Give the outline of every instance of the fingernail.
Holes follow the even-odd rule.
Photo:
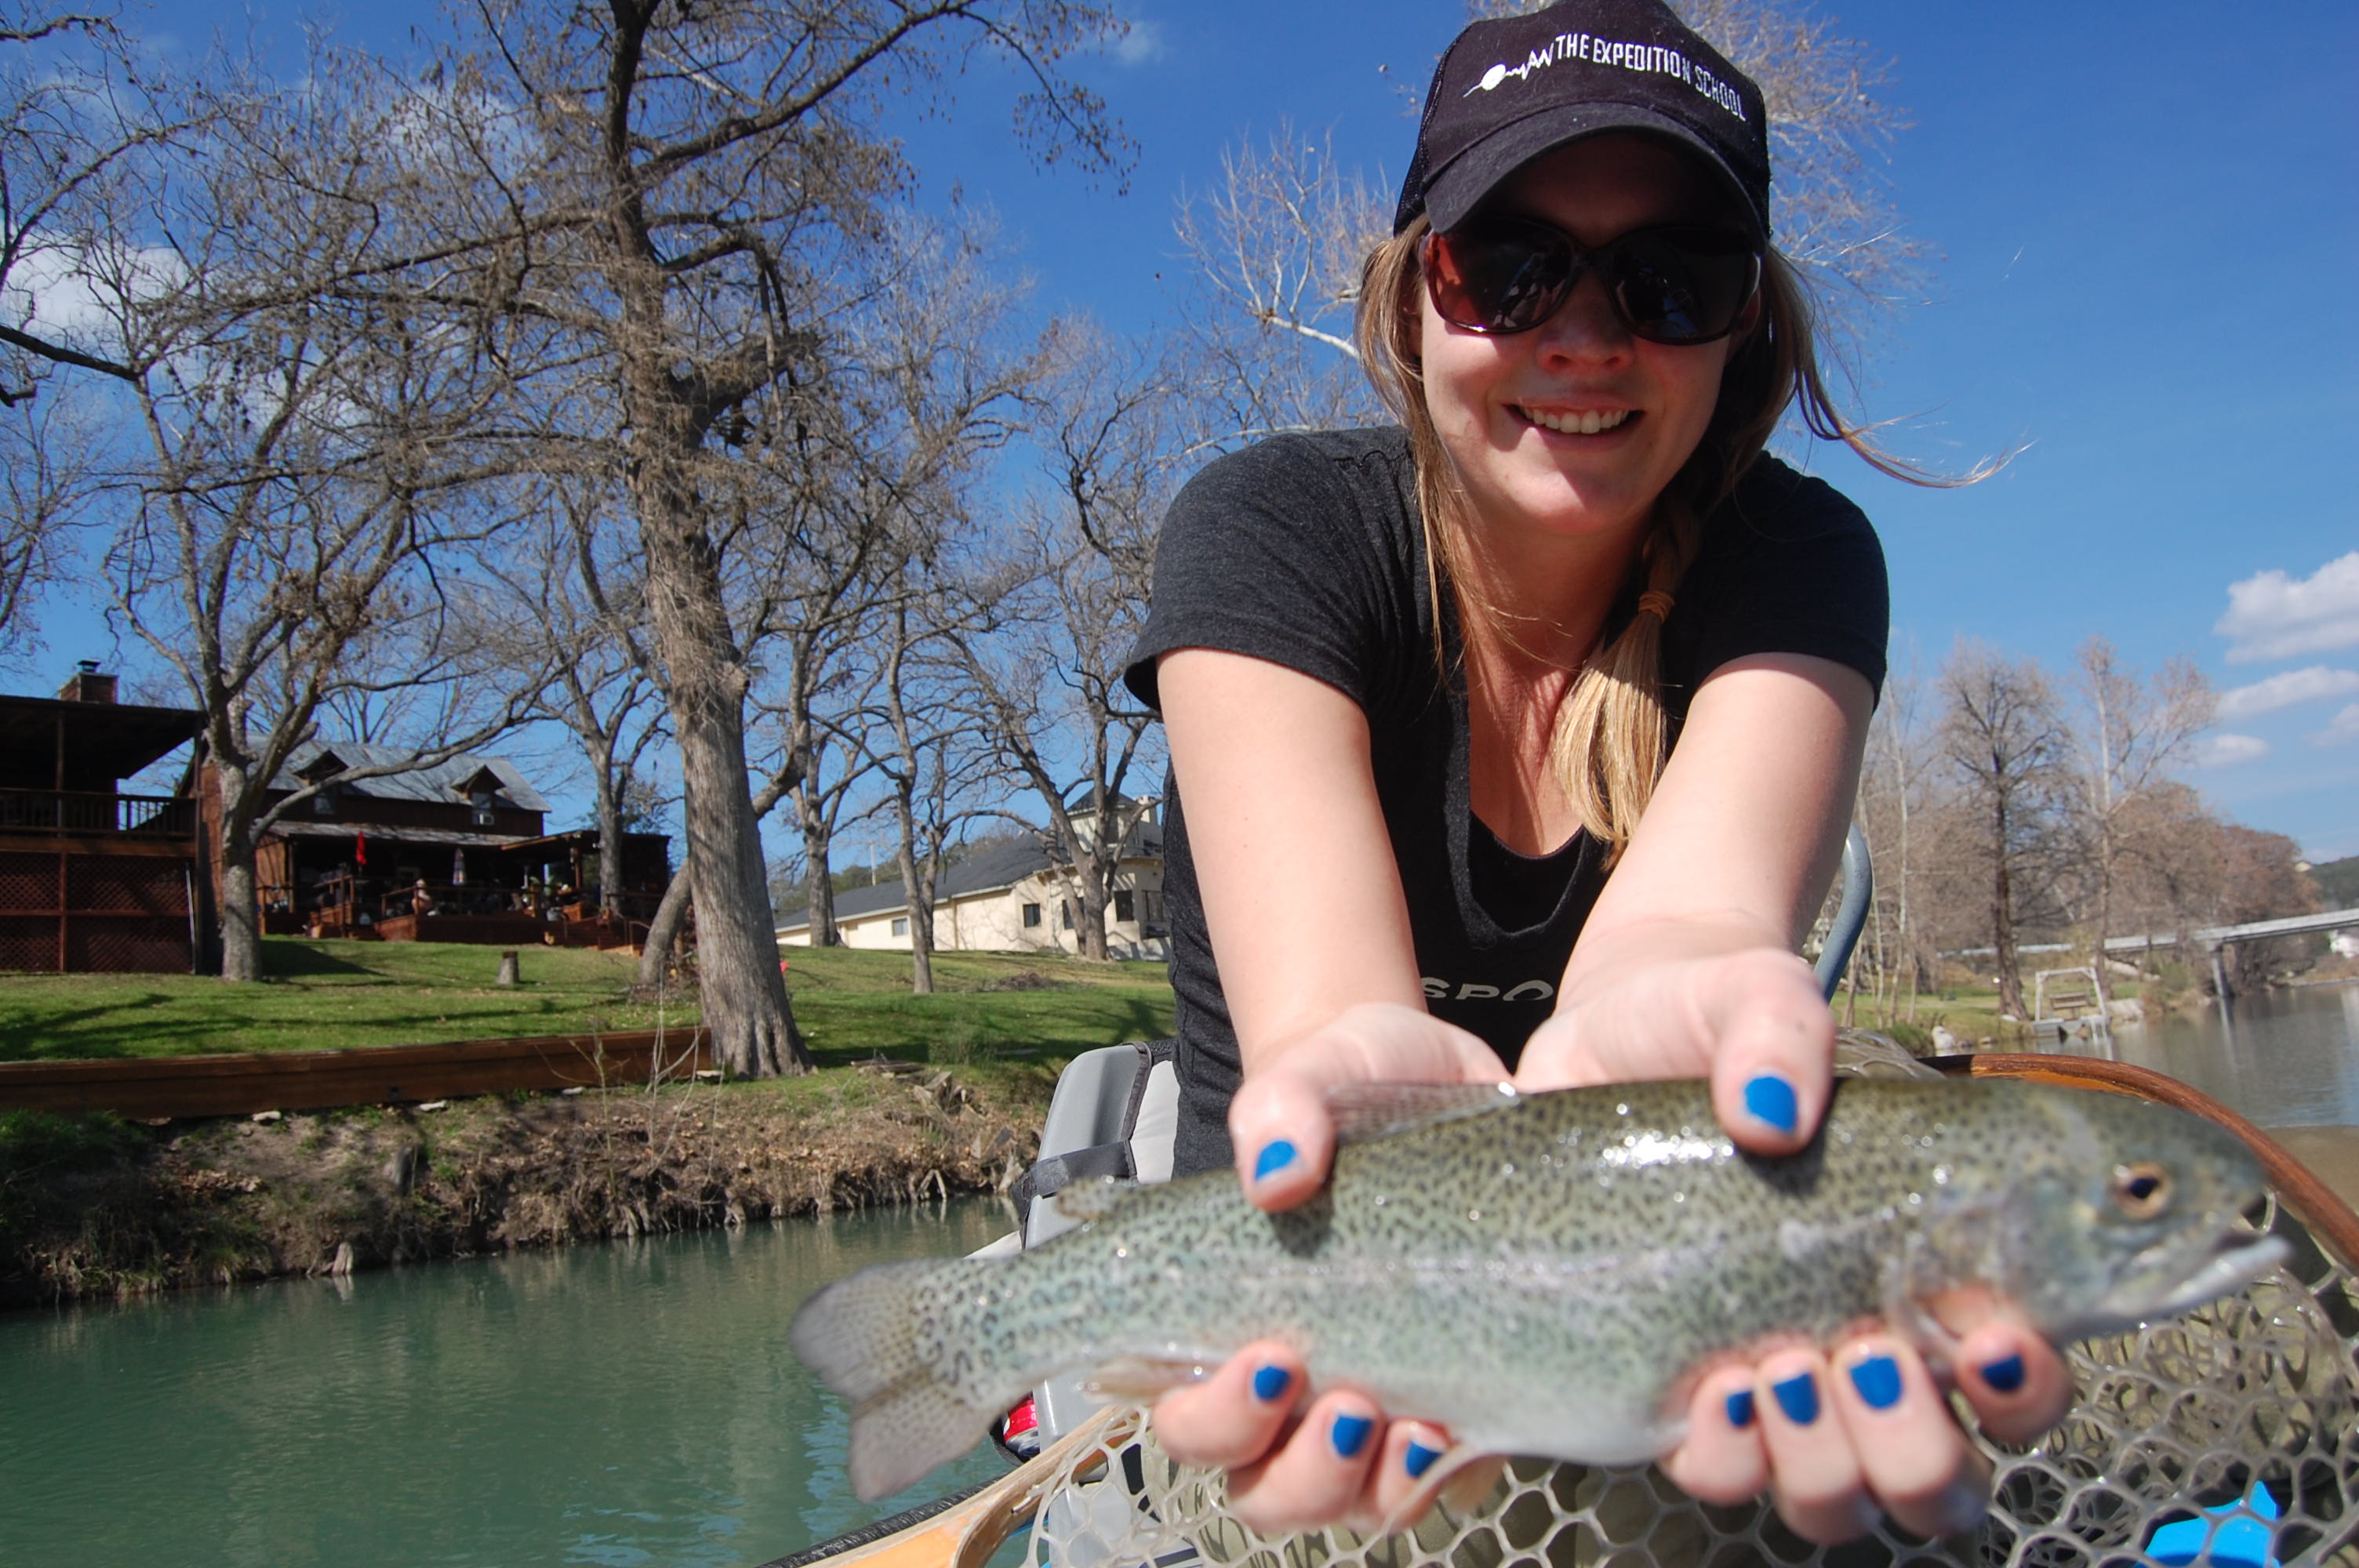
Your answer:
[[[1294,1163],[1298,1157],[1298,1152],[1289,1141],[1281,1139],[1273,1141],[1263,1147],[1257,1157],[1255,1169],[1255,1178],[1256,1182],[1263,1180]]]
[[[1888,1356],[1875,1355],[1862,1360],[1852,1367],[1848,1374],[1863,1400],[1874,1410],[1888,1410],[1899,1400],[1903,1390],[1897,1362]]]
[[[1274,1402],[1284,1395],[1291,1386],[1291,1375],[1286,1368],[1274,1365],[1267,1365],[1256,1369],[1252,1379],[1252,1389],[1256,1397],[1265,1402]]]
[[[1981,1376],[1985,1384],[1999,1393],[2014,1393],[2022,1387],[2026,1379],[2026,1367],[2019,1353],[1985,1364],[1981,1369]]]
[[[1797,1425],[1809,1425],[1815,1422],[1820,1412],[1820,1400],[1814,1379],[1809,1372],[1803,1372],[1772,1385],[1772,1392],[1784,1414]]]
[[[1373,1429],[1373,1422],[1369,1418],[1349,1414],[1336,1417],[1331,1432],[1331,1440],[1337,1454],[1343,1459],[1355,1458],[1364,1447]]]
[[[1790,1133],[1798,1128],[1799,1108],[1796,1089],[1784,1079],[1773,1075],[1762,1075],[1749,1080],[1743,1090],[1745,1109],[1755,1118],[1782,1132]]]
[[[1413,1478],[1420,1477],[1441,1455],[1442,1451],[1428,1447],[1413,1438],[1404,1452],[1404,1464],[1407,1473]]]
[[[1740,1430],[1749,1427],[1755,1419],[1755,1400],[1752,1390],[1742,1390],[1729,1394],[1724,1401],[1727,1417],[1732,1426]]]

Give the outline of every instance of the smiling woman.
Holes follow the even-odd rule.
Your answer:
[[[1465,29],[1437,70],[1391,236],[1368,258],[1360,296],[1361,353],[1397,427],[1274,439],[1208,467],[1172,506],[1159,546],[1152,614],[1127,676],[1168,723],[1173,779],[1166,840],[1180,1089],[1178,1169],[1234,1167],[1254,1204],[1283,1210],[1317,1191],[1337,1141],[1327,1097],[1369,1080],[1516,1081],[1529,1088],[1666,1077],[1709,1078],[1712,1112],[1739,1147],[1773,1155],[1807,1143],[1828,1103],[1833,1022],[1796,949],[1833,871],[1885,657],[1886,584],[1874,530],[1845,498],[1762,454],[1785,410],[1879,459],[1830,406],[1815,369],[1810,315],[1770,239],[1767,111],[1758,90],[1658,0],[1570,0]],[[1826,1542],[1858,1535],[1882,1510],[1919,1534],[1945,1533],[1979,1512],[1988,1476],[1914,1348],[1880,1329],[1710,1368],[1696,1384],[1668,1474],[1703,1499],[1734,1503],[1769,1485],[1795,1530]],[[1228,1467],[1236,1515],[1256,1527],[1385,1517],[1452,1442],[1426,1410],[1392,1421],[1364,1389],[1306,1386],[1305,1346],[1267,1342],[1158,1404],[1154,1424],[1175,1457]],[[1962,1386],[1988,1430],[2028,1438],[2064,1410],[2062,1363],[2020,1317],[1987,1308],[1959,1323]]]

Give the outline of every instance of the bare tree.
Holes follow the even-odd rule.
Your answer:
[[[1898,1015],[1898,992],[1904,978],[1908,990],[1908,1019],[1914,1022],[1918,990],[1926,982],[1934,953],[1919,916],[1927,817],[1934,784],[1936,737],[1927,720],[1922,685],[1913,671],[1888,676],[1870,730],[1856,816],[1870,845],[1875,870],[1874,901],[1864,952],[1886,1021]]]
[[[82,266],[134,374],[129,387],[143,450],[123,458],[109,494],[118,509],[105,577],[115,614],[180,681],[204,720],[199,742],[217,781],[223,978],[248,981],[260,975],[254,854],[262,832],[322,788],[415,764],[373,764],[303,784],[275,806],[264,802],[333,692],[435,691],[425,764],[457,754],[506,727],[512,715],[495,702],[486,718],[446,631],[434,557],[496,524],[466,501],[473,473],[458,454],[452,434],[483,416],[496,378],[461,344],[437,339],[410,319],[336,300],[332,279],[364,264],[387,193],[373,148],[388,136],[388,110],[346,75],[319,68],[306,94],[248,98],[216,114],[196,172],[180,192],[166,246],[91,252]]]
[[[561,482],[536,489],[518,506],[523,515],[475,556],[477,578],[494,591],[464,600],[476,639],[517,681],[544,683],[520,694],[530,715],[559,724],[572,736],[592,784],[593,819],[599,837],[599,903],[609,914],[624,914],[625,818],[653,752],[667,737],[658,665],[645,643],[646,609],[637,562],[607,493],[598,488]]]
[[[1106,958],[1105,919],[1116,871],[1136,825],[1132,774],[1147,760],[1152,716],[1121,684],[1122,661],[1144,618],[1157,528],[1171,471],[1163,422],[1172,379],[1167,372],[1082,327],[1065,329],[1056,350],[1062,370],[1040,389],[1041,419],[1033,435],[1042,452],[1049,484],[1028,541],[1032,569],[1016,574],[995,602],[992,635],[962,632],[951,639],[968,682],[977,719],[1010,772],[1031,786],[1048,817],[1056,859],[1072,883],[1080,949],[1087,957]],[[1085,812],[1093,820],[1085,831],[1075,819]]]
[[[749,642],[726,593],[746,464],[793,465],[825,376],[833,280],[846,256],[880,237],[876,207],[905,178],[895,145],[875,124],[888,95],[934,84],[984,52],[1008,63],[1033,86],[1016,105],[1017,127],[1042,154],[1109,168],[1126,155],[1093,96],[1059,73],[1065,55],[1121,29],[1107,8],[1071,0],[636,0],[553,11],[518,0],[490,0],[475,11],[480,32],[445,55],[440,95],[420,103],[452,183],[399,283],[452,308],[491,311],[547,336],[548,362],[578,384],[586,366],[612,395],[613,423],[592,422],[592,405],[577,399],[564,438],[600,447],[632,503],[645,559],[654,644],[662,664],[683,780],[686,867],[695,884],[701,1014],[718,1056],[742,1076],[806,1069],[779,975],[745,741]]]
[[[2094,635],[2081,644],[2072,687],[2079,709],[2071,729],[2069,778],[2083,854],[2091,912],[2087,921],[2100,998],[2111,1000],[2104,943],[2114,932],[2118,867],[2142,821],[2130,807],[2185,761],[2193,741],[2212,722],[2217,701],[2208,680],[2184,658],[2171,661],[2150,681],[2122,664],[2109,641]]]
[[[1995,946],[2001,1011],[2017,1020],[2028,1018],[2017,955],[2017,929],[2027,871],[2051,858],[2062,762],[2069,744],[2048,679],[2035,661],[2011,661],[1984,645],[1962,641],[1944,665],[1938,682],[1943,703],[1941,739],[1943,754],[1962,787],[1977,827],[1991,939]]]

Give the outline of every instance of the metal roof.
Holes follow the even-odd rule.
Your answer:
[[[487,767],[501,782],[501,791],[508,804],[522,809],[547,812],[550,806],[513,763],[506,759],[465,752],[431,766],[353,781],[340,787],[350,792],[384,798],[408,799],[448,805],[467,802],[461,785]],[[397,764],[415,759],[416,752],[345,741],[309,743],[293,753],[271,787],[281,790],[299,789],[309,781],[304,774],[328,752],[347,767]]]

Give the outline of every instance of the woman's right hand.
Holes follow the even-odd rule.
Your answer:
[[[1174,1459],[1228,1470],[1231,1510],[1245,1523],[1266,1531],[1312,1527],[1339,1519],[1366,1528],[1386,1520],[1414,1492],[1426,1470],[1451,1445],[1449,1433],[1427,1422],[1391,1420],[1365,1390],[1336,1386],[1306,1400],[1306,1373],[1296,1351],[1274,1340],[1250,1345],[1204,1379],[1167,1392],[1154,1406],[1152,1419],[1158,1440]],[[1332,1162],[1336,1138],[1328,1098],[1336,1088],[1358,1083],[1500,1083],[1510,1076],[1496,1054],[1477,1037],[1417,1009],[1389,1002],[1352,1006],[1330,1023],[1262,1061],[1232,1099],[1228,1120],[1247,1200],[1266,1211],[1288,1209],[1318,1191]]]

